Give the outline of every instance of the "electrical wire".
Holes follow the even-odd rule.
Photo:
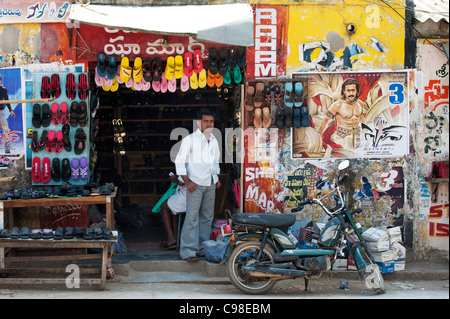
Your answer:
[[[411,23],[407,21],[405,17],[404,17],[394,8],[385,0],[378,0],[384,3],[388,6],[402,18],[405,22],[407,24],[413,29],[424,39],[430,44],[440,51],[446,55],[446,51],[433,43],[415,28]],[[366,1],[368,0],[364,0]]]

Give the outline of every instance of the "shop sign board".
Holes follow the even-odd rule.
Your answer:
[[[254,11],[254,31],[255,45],[252,47],[248,47],[246,52],[247,60],[246,74],[248,79],[265,78],[276,78],[285,74],[285,66],[287,54],[287,40],[288,7],[280,5],[258,5]]]
[[[333,158],[337,157],[356,158],[402,157],[409,154],[409,103],[408,72],[341,72],[339,73],[299,73],[293,75],[293,82],[302,81],[304,89],[304,101],[303,106],[307,106],[310,124],[306,127],[294,128],[292,136],[292,158]],[[353,88],[356,92],[347,91]]]
[[[42,1],[30,0],[19,1],[13,0],[0,0],[0,24],[27,23],[45,23],[60,22],[65,23],[69,15],[71,5],[69,1],[63,0]]]
[[[208,52],[209,48],[219,48],[224,45],[206,42],[199,42],[191,36],[178,36],[155,34],[133,31],[119,30],[119,29],[80,24],[77,28],[77,61],[84,60],[97,61],[97,53],[103,53],[108,56],[122,57],[126,56],[131,60],[137,57],[153,59],[160,58],[164,61],[169,56],[182,55],[187,52],[193,53],[196,50],[201,50],[203,60],[208,59]]]

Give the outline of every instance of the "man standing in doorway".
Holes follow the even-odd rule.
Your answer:
[[[9,145],[9,137],[8,135],[10,131],[7,121],[7,116],[4,111],[5,105],[5,104],[1,103],[0,104],[0,128],[2,129],[3,137],[3,141],[6,155],[10,152]],[[2,78],[0,74],[0,101],[9,100],[7,90],[2,84]],[[10,114],[14,119],[16,115],[12,109],[10,104],[6,104],[6,105],[9,111]]]
[[[215,191],[221,186],[218,176],[220,172],[219,164],[220,158],[220,150],[217,140],[212,133],[214,126],[214,113],[208,109],[204,108],[199,111],[198,118],[198,124],[199,128],[193,133],[187,136],[182,140],[180,148],[175,161],[176,173],[183,178],[188,191],[186,194],[186,214],[181,235],[180,256],[183,260],[190,262],[198,261],[198,256],[201,256],[200,248],[202,243],[210,238],[211,225],[214,217]]]
[[[360,131],[360,123],[364,122],[363,107],[363,102],[359,98],[359,84],[357,80],[352,78],[348,78],[342,83],[341,98],[332,104],[327,111],[320,125],[318,132],[322,137],[324,143],[329,145],[333,148],[344,148],[352,150],[356,148],[360,143],[360,139],[359,135]],[[334,118],[336,124],[327,128],[328,122]]]

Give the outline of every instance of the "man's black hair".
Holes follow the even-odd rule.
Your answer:
[[[213,110],[209,108],[204,108],[200,109],[197,115],[197,118],[201,120],[202,119],[204,115],[211,116],[215,118],[215,114]]]

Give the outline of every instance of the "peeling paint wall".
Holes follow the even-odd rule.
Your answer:
[[[450,70],[446,54],[441,51],[443,41],[433,41],[432,45],[426,40],[418,40],[417,69],[423,73],[420,97],[424,97],[418,103],[418,112],[415,116],[414,123],[416,161],[417,187],[418,191],[415,192],[420,200],[417,203],[417,215],[415,219],[415,251],[422,256],[428,255],[433,251],[437,251],[448,260],[449,256],[449,182],[433,183],[426,179],[431,175],[433,161],[449,161],[449,74]]]
[[[397,70],[403,68],[404,54],[404,20],[394,12],[384,6],[378,5],[364,1],[337,1],[333,4],[327,5],[322,4],[318,1],[303,1],[297,5],[291,5],[289,12],[289,25],[288,32],[289,52],[286,69],[288,74],[293,72],[315,70],[322,71],[357,70],[377,70],[382,69]]]

